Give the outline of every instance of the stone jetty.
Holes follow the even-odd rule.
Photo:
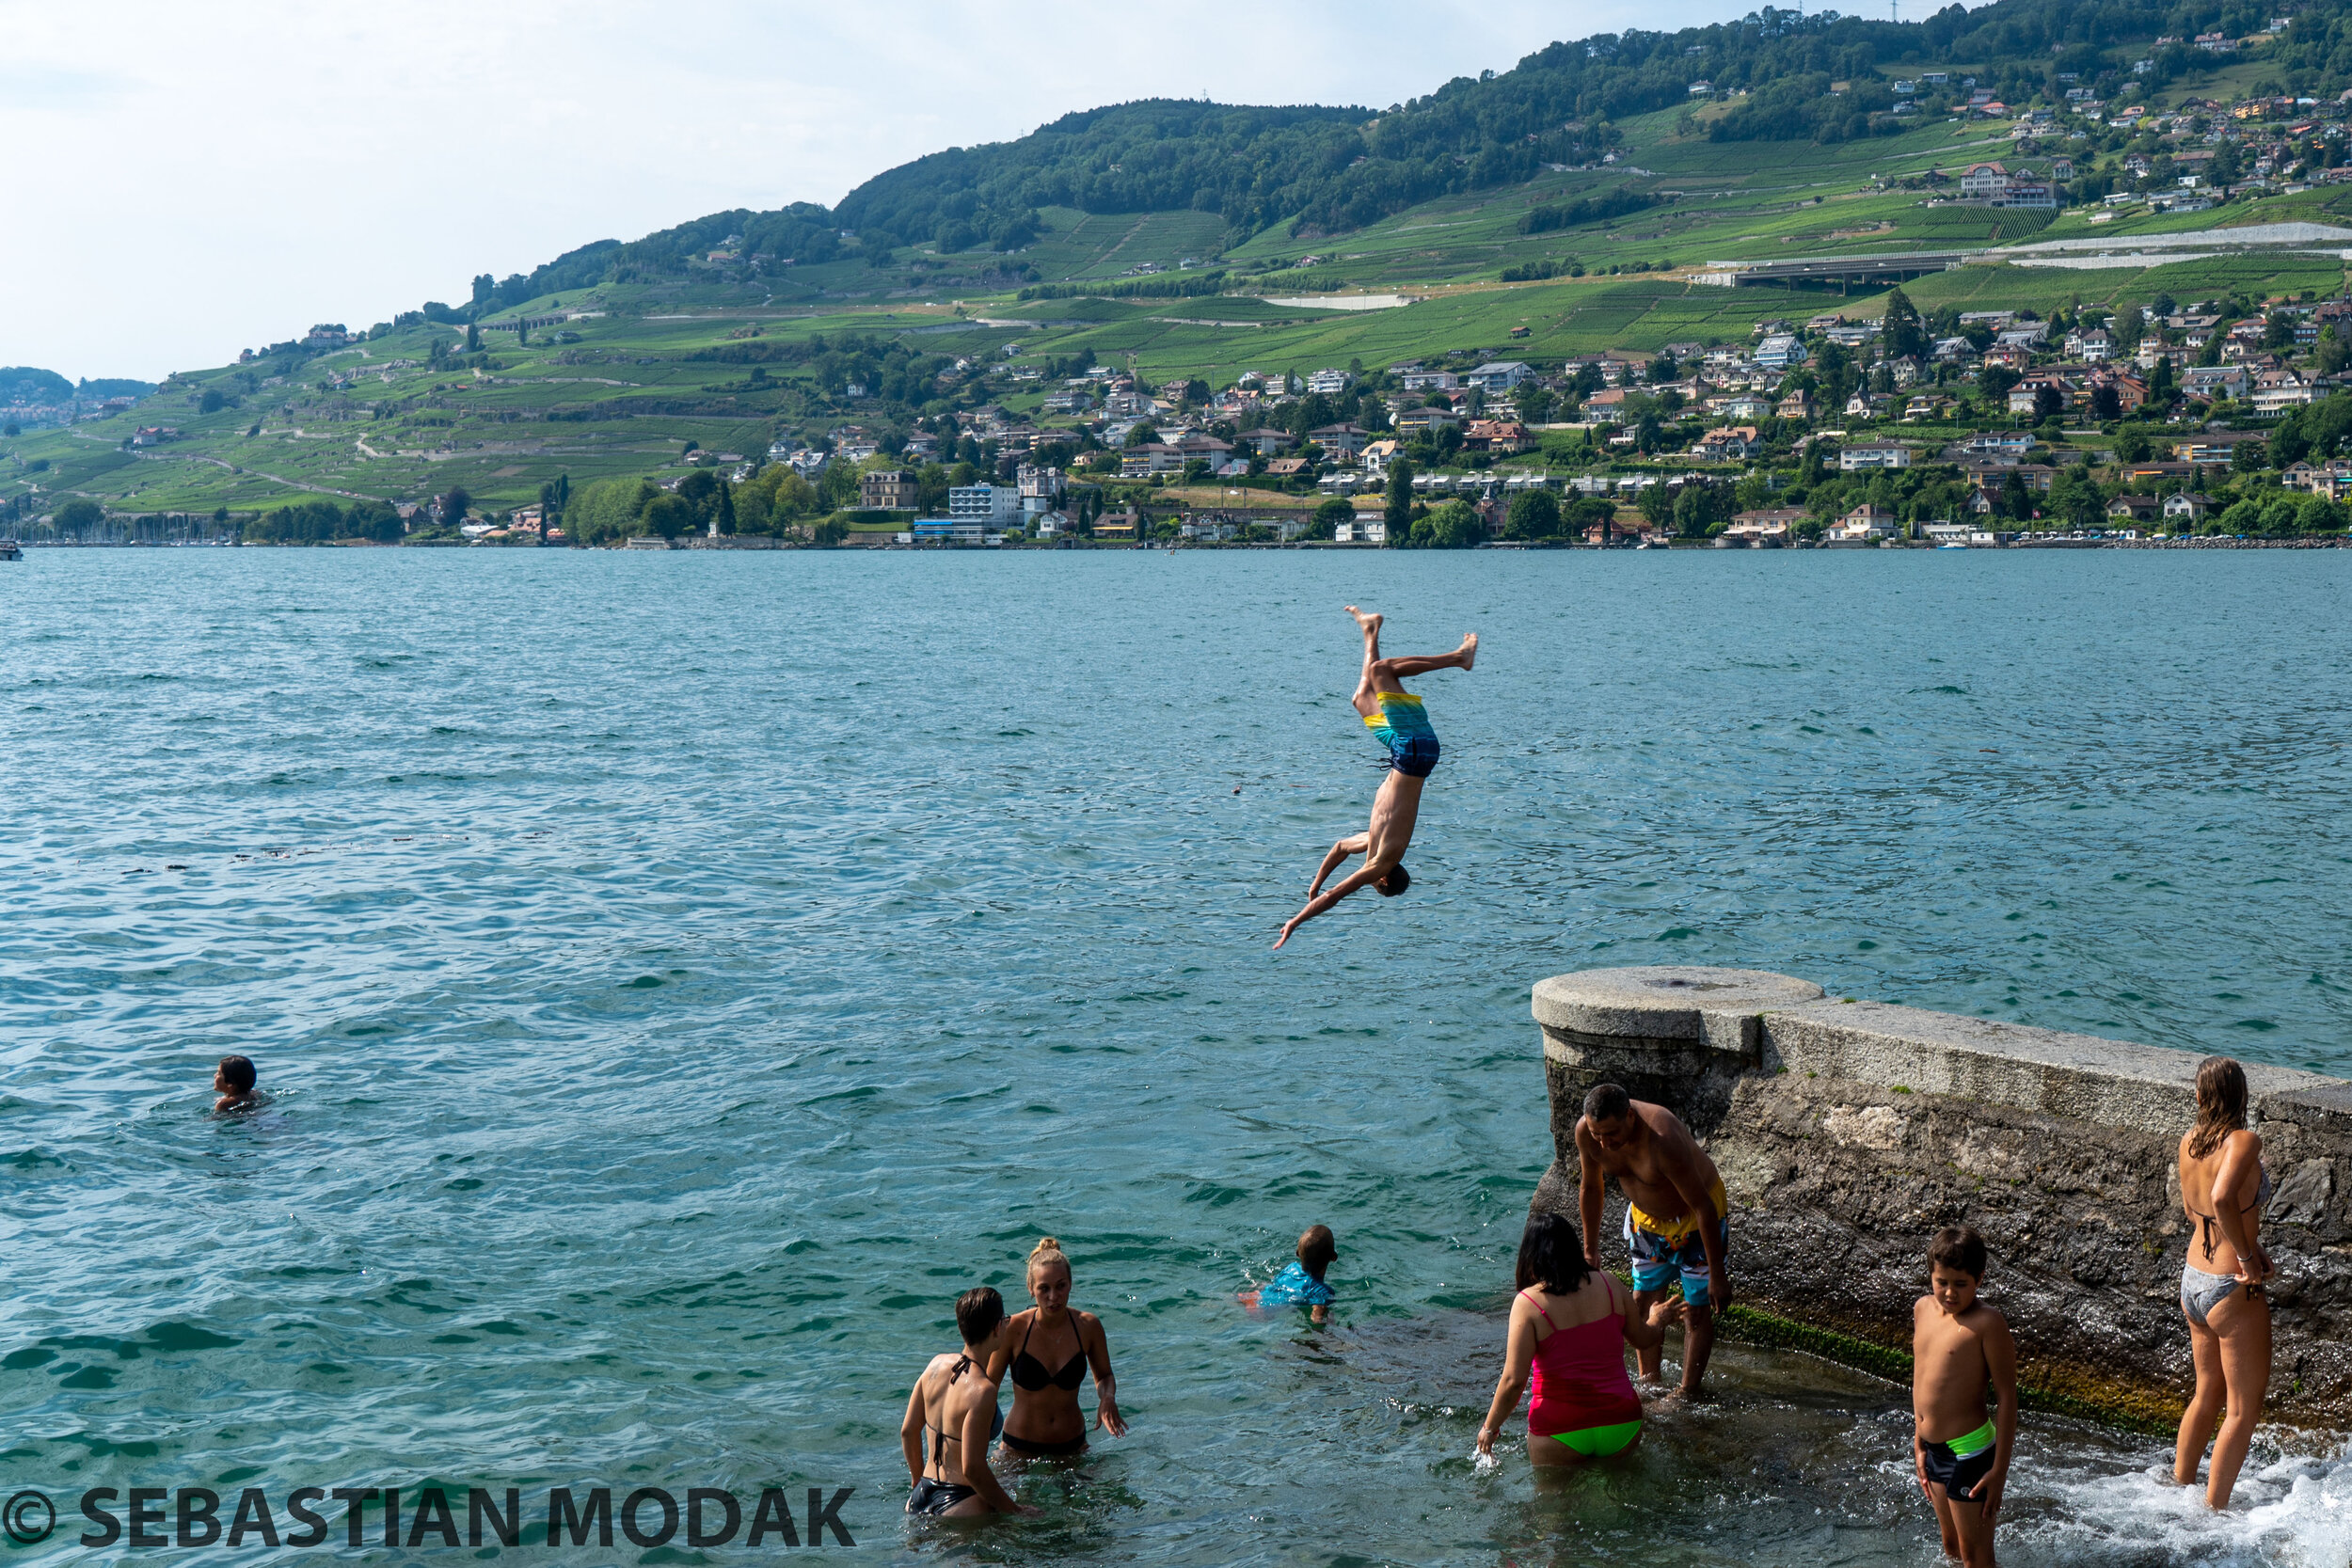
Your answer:
[[[1532,1008],[1541,1031],[1555,1156],[1533,1203],[1575,1216],[1580,1168],[1572,1132],[1587,1090],[1605,1081],[1676,1110],[1710,1151],[1730,1195],[1731,1337],[1792,1345],[1893,1376],[1907,1376],[1912,1305],[1926,1287],[1925,1241],[1941,1225],[1969,1222],[1985,1234],[1994,1260],[1985,1293],[2015,1324],[2026,1402],[2156,1432],[2173,1427],[2194,1380],[2177,1289],[2188,1238],[2174,1165],[2178,1141],[2193,1121],[2197,1054],[1834,995],[1802,978],[1707,966],[1581,971],[1537,982]],[[2279,1189],[2265,1215],[2265,1243],[2280,1271],[2271,1287],[2277,1348],[2266,1420],[2352,1431],[2352,1082],[2249,1063],[2249,1113]],[[1612,1185],[1604,1257],[1615,1250],[1624,1200]]]

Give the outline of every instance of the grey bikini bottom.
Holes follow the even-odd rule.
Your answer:
[[[2233,1275],[2211,1274],[2185,1264],[2181,1287],[2181,1299],[2184,1309],[2198,1326],[2207,1326],[2207,1314],[2240,1287],[2240,1281]]]

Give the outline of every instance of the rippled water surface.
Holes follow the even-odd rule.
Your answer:
[[[88,1485],[849,1486],[859,1555],[1115,1563],[1923,1563],[1935,1560],[1932,1523],[1909,1479],[1903,1391],[1799,1359],[1726,1349],[1722,1402],[1661,1418],[1631,1468],[1538,1492],[1521,1456],[1482,1476],[1465,1459],[1496,1368],[1509,1255],[1549,1148],[1530,982],[1587,965],[1691,960],[1781,969],[1851,993],[2348,1073],[2346,554],[754,554],[40,550],[0,572],[0,800],[6,800],[0,1097],[0,1483],[71,1495]],[[976,1536],[906,1531],[896,1430],[906,1388],[971,1282],[1016,1286],[1039,1234],[1062,1237],[1110,1338],[1132,1435],[1021,1484],[1045,1516]],[[2152,1479],[2158,1447],[2029,1417],[2005,1562],[2345,1561],[2352,1478],[2332,1460],[2259,1451],[2236,1516],[2213,1523]],[[1480,666],[1419,682],[1443,743],[1403,900],[1363,899],[1266,951],[1328,840],[1359,827],[1380,774],[1346,698],[1357,670],[1348,599],[1388,611],[1391,652],[1441,651],[1479,629]],[[1231,1299],[1318,1219],[1339,1231],[1341,1318],[1327,1333],[1244,1318]],[[212,1062],[252,1053],[274,1103],[244,1120],[208,1115]],[[755,1560],[740,1549],[604,1553],[596,1560]],[[157,1561],[69,1545],[72,1519],[36,1557]]]

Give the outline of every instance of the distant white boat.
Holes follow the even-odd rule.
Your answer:
[[[14,562],[23,560],[23,553],[19,541],[12,539],[0,539],[0,562]]]
[[[1964,542],[1947,542],[1938,544],[1935,547],[1939,549],[1949,550],[1963,550],[1971,547]]]

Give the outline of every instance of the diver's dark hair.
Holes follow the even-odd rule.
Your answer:
[[[1373,884],[1383,896],[1392,897],[1402,894],[1409,887],[1411,880],[1409,874],[1401,863],[1395,865],[1382,878]]]
[[[1589,1119],[1602,1121],[1616,1121],[1629,1116],[1630,1108],[1630,1098],[1627,1090],[1615,1084],[1600,1084],[1588,1092],[1583,1103],[1583,1115]]]
[[[1942,1266],[1966,1275],[1979,1281],[1984,1277],[1988,1261],[1986,1243],[1974,1227],[1963,1225],[1943,1227],[1931,1239],[1929,1249],[1931,1266]]]
[[[258,1078],[256,1065],[247,1057],[241,1054],[230,1054],[221,1059],[218,1069],[223,1079],[232,1090],[240,1094],[252,1092]]]
[[[960,1333],[965,1345],[975,1345],[983,1342],[994,1332],[1006,1316],[1002,1298],[995,1289],[983,1286],[969,1290],[957,1299],[956,1315]]]
[[[1532,1214],[1524,1229],[1516,1265],[1516,1287],[1523,1291],[1538,1285],[1552,1294],[1569,1294],[1581,1288],[1592,1274],[1576,1226],[1564,1214],[1552,1211]]]

